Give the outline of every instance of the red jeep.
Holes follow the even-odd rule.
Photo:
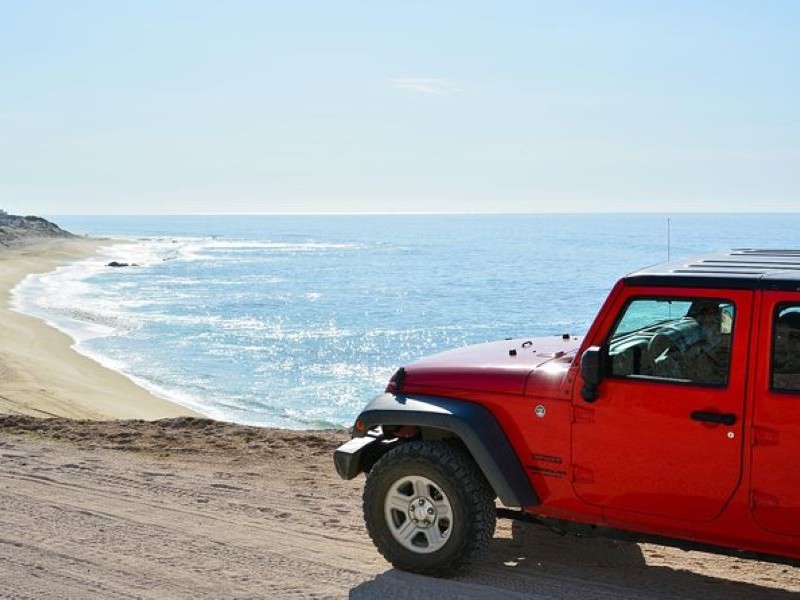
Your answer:
[[[628,275],[616,284],[586,335],[495,342],[444,352],[398,369],[384,393],[373,400],[356,419],[353,438],[335,451],[336,471],[346,480],[367,472],[363,507],[368,532],[381,553],[397,568],[434,575],[445,575],[480,557],[493,535],[497,515],[519,517],[631,539],[793,559],[800,559],[800,468],[792,462],[800,459],[800,250],[737,250],[654,267]],[[506,508],[496,508],[496,496]]]

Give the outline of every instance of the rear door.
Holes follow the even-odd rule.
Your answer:
[[[710,521],[721,512],[740,483],[747,352],[753,292],[738,290],[713,291],[641,287],[624,289],[592,345],[601,345],[607,360],[605,378],[600,382],[598,399],[590,404],[581,398],[581,378],[574,394],[573,455],[573,486],[578,497],[609,512],[618,511],[662,516],[689,521]],[[713,365],[701,363],[700,307],[717,307],[721,324],[716,325],[723,345]]]
[[[765,350],[760,353],[757,370],[752,456],[751,507],[755,520],[763,528],[771,532],[800,536],[800,469],[797,464],[800,459],[800,292],[765,292],[760,324],[759,348]]]

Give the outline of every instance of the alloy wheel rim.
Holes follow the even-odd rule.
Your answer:
[[[408,476],[400,479],[392,484],[385,498],[384,511],[387,524],[392,535],[399,544],[412,552],[426,554],[441,549],[452,536],[453,523],[452,508],[449,500],[440,485],[425,477],[419,476]]]

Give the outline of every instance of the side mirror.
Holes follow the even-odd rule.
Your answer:
[[[581,358],[580,367],[581,375],[584,381],[584,385],[581,390],[581,397],[588,403],[593,403],[598,399],[599,395],[598,385],[602,380],[602,349],[598,346],[591,346],[585,350]]]

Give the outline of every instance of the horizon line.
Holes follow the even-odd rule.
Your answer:
[[[112,217],[136,217],[227,216],[485,216],[540,215],[645,215],[728,214],[799,214],[800,210],[695,210],[653,211],[593,211],[586,211],[256,211],[198,212],[98,213],[83,212],[77,213],[42,213],[52,217],[95,216]]]

